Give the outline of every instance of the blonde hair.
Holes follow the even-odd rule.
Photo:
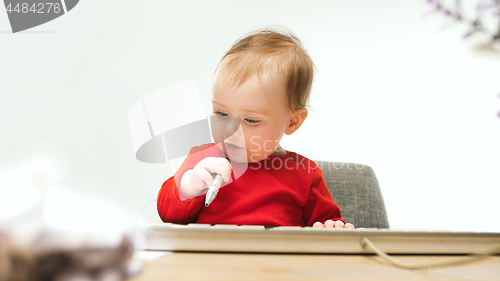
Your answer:
[[[226,64],[220,69],[223,77],[230,78],[236,82],[238,87],[251,77],[257,73],[260,82],[262,73],[278,73],[284,83],[286,92],[285,101],[293,113],[297,108],[308,107],[308,103],[313,79],[314,65],[311,59],[302,46],[301,42],[291,31],[285,32],[280,32],[270,29],[265,29],[257,31],[251,32],[236,41],[231,48],[224,56],[221,60],[228,59]]]

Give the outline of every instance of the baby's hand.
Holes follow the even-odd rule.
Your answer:
[[[319,228],[335,228],[342,229],[340,228],[347,229],[353,229],[355,228],[353,224],[349,223],[344,224],[343,222],[339,220],[335,221],[331,220],[327,220],[323,225],[321,222],[315,222],[312,227]]]
[[[211,174],[216,173],[221,175],[224,181],[229,181],[231,176],[232,166],[226,158],[218,157],[208,157],[203,159],[191,170],[186,171],[182,177],[180,185],[178,186],[178,190],[181,200],[189,199],[201,195],[204,189],[210,187],[214,179]]]
[[[189,176],[190,181],[193,189],[201,191],[205,188],[211,187],[210,186],[214,180],[211,174],[215,173],[220,174],[225,182],[229,181],[231,176],[232,168],[231,164],[226,158],[218,157],[208,157],[201,160],[193,169]]]

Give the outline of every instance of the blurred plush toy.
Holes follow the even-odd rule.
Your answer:
[[[139,271],[140,265],[132,258],[136,247],[144,243],[145,235],[140,218],[124,211],[108,200],[87,198],[60,185],[51,166],[46,161],[37,160],[0,173],[0,281],[32,281],[55,280],[59,281],[80,280],[123,280]]]

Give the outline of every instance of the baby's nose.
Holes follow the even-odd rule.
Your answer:
[[[238,136],[241,134],[240,129],[240,123],[238,119],[234,118],[230,118],[230,119],[225,127],[224,131],[226,135],[227,136],[229,137],[233,135]]]

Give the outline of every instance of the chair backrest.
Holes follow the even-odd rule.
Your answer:
[[[325,181],[334,201],[340,208],[342,213],[342,217],[346,222],[350,222],[357,228],[361,227],[368,228],[389,228],[387,215],[383,199],[377,179],[373,171],[369,166],[360,164],[322,161],[313,161],[322,169]]]

